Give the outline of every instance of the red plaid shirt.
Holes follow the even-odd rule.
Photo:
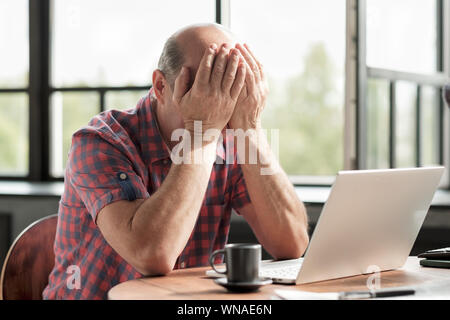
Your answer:
[[[101,209],[114,201],[123,200],[145,199],[149,197],[161,186],[171,167],[171,162],[169,152],[161,136],[154,113],[154,97],[151,89],[149,94],[139,101],[136,108],[124,111],[115,110],[103,112],[92,119],[87,126],[77,131],[73,136],[65,176],[64,193],[59,204],[58,222],[54,246],[55,258],[55,265],[49,277],[49,283],[43,293],[44,299],[105,299],[109,289],[120,282],[138,278],[143,276],[128,263],[107,243],[95,222],[96,216]],[[240,167],[235,158],[233,164],[225,164],[225,147],[228,140],[225,136],[222,144],[218,144],[217,153],[218,161],[214,164],[202,207],[190,238],[177,260],[175,268],[193,267],[207,265],[209,256],[213,250],[223,248],[227,240],[230,222],[231,208],[238,210],[250,201]]]

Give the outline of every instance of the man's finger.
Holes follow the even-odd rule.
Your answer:
[[[256,57],[252,51],[251,50],[245,42],[244,45],[244,46],[253,58],[257,64],[259,68],[260,76],[263,81],[265,81],[265,75],[262,64],[260,62]]]
[[[209,82],[215,56],[217,49],[217,45],[214,43],[207,48],[206,48],[198,69],[195,80],[194,84],[196,83],[201,86],[207,86]]]
[[[254,75],[256,82],[259,82],[261,78],[260,73],[259,67],[256,62],[250,54],[245,47],[240,44],[236,44],[236,48],[238,48],[245,59],[251,70],[251,71]],[[249,71],[248,69],[247,72]]]
[[[256,82],[256,77],[250,66],[247,62],[248,61],[244,60],[244,64],[246,68],[245,85],[247,89],[248,94],[255,93],[257,89]]]
[[[231,88],[235,80],[238,67],[240,59],[240,55],[237,49],[231,49],[227,66],[222,82],[222,90],[225,92],[230,93]]]
[[[227,66],[228,55],[228,51],[229,51],[226,46],[226,44],[224,44],[217,55],[215,60],[213,69],[211,73],[210,83],[212,87],[220,89],[222,84],[222,80]]]
[[[174,99],[176,102],[180,102],[182,98],[186,93],[188,91],[189,79],[190,81],[189,71],[187,67],[183,66],[180,72],[175,81],[174,86],[174,90],[173,95]]]
[[[244,86],[246,77],[246,67],[244,63],[240,63],[238,67],[236,75],[235,80],[231,88],[230,93],[232,99],[235,100],[238,98]]]

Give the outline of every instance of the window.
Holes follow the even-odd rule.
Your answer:
[[[50,173],[52,177],[62,177],[73,133],[88,122],[95,114],[111,108],[122,109],[134,107],[139,99],[146,94],[151,84],[152,73],[156,66],[165,41],[176,30],[186,25],[197,22],[215,22],[214,2],[197,0],[188,2],[176,1],[176,10],[174,10],[174,1],[159,2],[144,0],[118,1],[104,0],[84,1],[72,0],[58,1],[52,0],[51,82],[52,92],[50,100],[51,133],[50,160],[51,164]]]
[[[29,142],[28,135],[28,73],[28,0],[5,0],[0,2],[0,52],[2,57],[0,64],[0,176],[6,176],[25,177],[28,173],[28,146]]]
[[[447,112],[444,108],[441,93],[442,86],[450,82],[448,71],[445,66],[449,58],[445,52],[449,39],[445,35],[449,31],[444,28],[448,19],[449,4],[448,0],[398,0],[394,1],[382,0],[358,0],[359,32],[358,36],[359,56],[359,75],[358,88],[360,94],[357,107],[359,112],[357,137],[359,141],[358,148],[358,169],[364,169],[412,167],[445,164],[446,148],[444,130]]]
[[[155,68],[165,40],[175,31],[185,25],[197,22],[213,22],[215,17],[214,2],[198,0],[184,1],[112,0],[99,0],[87,1],[71,0],[57,1],[53,0],[52,51],[52,85],[56,87],[91,86],[147,86],[151,78],[152,72]]]
[[[50,113],[51,117],[52,165],[51,172],[53,176],[63,176],[63,171],[71,143],[71,136],[76,130],[87,124],[89,120],[99,112],[99,98],[97,92],[60,92],[56,91],[52,96]]]
[[[209,1],[99,0],[86,1],[72,0],[2,0],[0,7],[0,178],[5,179],[24,179],[39,181],[62,179],[73,132],[85,125],[91,117],[105,110],[132,108],[151,86],[151,77],[166,38],[182,26],[198,22],[219,22],[230,28],[251,47],[263,63],[269,80],[270,95],[263,116],[263,124],[266,129],[279,129],[279,161],[295,183],[308,184],[329,184],[338,170],[347,169],[388,168],[450,164],[450,115],[442,100],[442,86],[450,82],[450,0],[318,0],[314,1],[224,0]]]
[[[281,164],[290,176],[334,176],[343,166],[343,126],[345,51],[345,25],[346,9],[345,0],[291,1],[248,0],[244,1],[232,0],[230,4],[230,29],[246,41],[263,63],[268,78],[270,91],[269,100],[263,114],[263,126],[268,129],[279,129],[279,156]],[[304,177],[295,179],[298,182],[307,182]]]
[[[134,105],[139,99],[147,94],[147,90],[143,91],[136,90],[130,91],[120,90],[122,91],[110,91],[105,94],[106,103],[105,105],[107,109],[112,109],[123,110],[134,107]]]
[[[367,0],[367,66],[416,73],[432,74],[438,72],[437,54],[438,50],[437,1],[435,0]]]
[[[389,82],[384,80],[376,79],[369,79],[368,82],[367,129],[370,134],[368,135],[367,148],[368,153],[367,164],[369,168],[389,168],[389,122],[386,120],[389,119]]]

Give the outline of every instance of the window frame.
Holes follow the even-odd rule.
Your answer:
[[[28,180],[32,177],[30,173],[32,164],[31,159],[31,154],[30,156],[32,145],[31,136],[31,132],[32,126],[36,125],[31,123],[32,116],[35,116],[35,114],[32,115],[30,96],[31,88],[30,84],[31,76],[30,71],[31,73],[31,65],[29,65],[29,76],[28,85],[24,87],[0,88],[0,94],[17,93],[25,93],[28,95],[28,99],[29,103],[28,104],[29,132],[28,137],[29,135],[29,149],[28,174],[26,175],[15,176],[15,175],[0,176],[0,180]],[[29,16],[28,23],[29,35],[29,39],[31,39],[32,23],[34,23],[34,17]],[[31,43],[29,40],[29,56],[29,60],[31,60],[33,51],[31,48]],[[29,0],[28,7],[28,15],[31,10],[32,1]]]
[[[23,176],[0,176],[0,181],[28,181],[32,182],[63,181],[64,177],[54,177],[51,173],[51,150],[50,103],[51,95],[56,92],[96,92],[99,97],[99,112],[106,110],[105,97],[109,91],[136,91],[149,90],[152,85],[134,86],[63,86],[55,87],[51,85],[51,39],[52,15],[51,0],[28,0],[29,40],[29,79],[27,87],[19,88],[0,88],[0,93],[27,93],[29,100],[29,155],[28,174]],[[220,23],[227,12],[225,11],[228,0],[215,0],[215,22]]]
[[[336,176],[320,175],[288,175],[289,180],[294,186],[303,187],[330,187],[334,182]],[[219,14],[219,18],[217,18],[218,23],[222,24],[226,27],[231,29],[231,20],[230,16],[231,10],[230,8],[231,4],[231,0],[216,0],[216,10],[220,5]],[[345,153],[346,153],[346,140],[343,136],[343,145],[344,149],[343,155],[344,159],[343,160],[344,166],[343,170],[346,170],[345,165],[347,157]],[[347,23],[346,38],[348,38],[348,20],[349,0],[346,0],[345,9],[347,13],[346,22]],[[345,63],[347,67],[348,64],[347,62],[349,58],[347,54],[349,48],[347,45],[346,49]],[[347,105],[346,100],[347,95],[344,94],[344,110],[346,113]],[[345,72],[344,79],[346,91],[347,87],[347,72]],[[344,135],[346,134],[345,129],[347,126],[346,124],[347,120],[344,116]]]
[[[401,80],[416,82],[420,85],[427,84],[434,86],[450,83],[450,0],[437,0],[437,7],[439,44],[438,56],[440,75],[423,75],[368,67],[365,60],[366,42],[366,0],[346,0],[346,40],[344,124],[344,170],[352,170],[365,169],[367,158],[367,126],[366,111],[367,81],[370,77],[387,79],[392,83]],[[105,110],[105,94],[110,91],[133,91],[148,90],[151,86],[109,86],[87,87],[52,87],[50,82],[51,68],[51,0],[29,1],[28,9],[29,23],[29,81],[27,87],[17,88],[0,88],[0,93],[27,93],[29,98],[29,167],[27,176],[0,176],[0,180],[6,181],[10,180],[33,181],[62,181],[64,177],[52,177],[51,172],[50,97],[55,92],[97,92],[99,96],[99,111]],[[450,161],[450,115],[441,98],[440,103],[441,120],[440,133],[440,162],[448,168]],[[230,27],[230,0],[215,0],[215,22]],[[294,185],[331,185],[335,177],[307,177],[289,176]],[[445,182],[441,187],[449,188],[450,172],[447,171]],[[395,137],[391,135],[391,151],[395,145]],[[395,86],[392,85],[391,96],[395,95]],[[391,156],[391,164],[395,164],[395,158]],[[391,132],[396,124],[391,121]]]
[[[450,82],[450,53],[449,49],[450,41],[450,0],[435,0],[437,4],[436,12],[437,42],[437,72],[433,74],[422,74],[377,68],[368,66],[366,62],[366,10],[367,0],[347,0],[347,30],[346,75],[345,132],[344,149],[345,159],[344,163],[347,170],[358,170],[367,169],[367,128],[368,124],[367,117],[367,87],[369,79],[385,80],[389,82],[389,168],[396,168],[395,103],[395,97],[396,81],[407,81],[416,85],[417,91],[416,99],[415,140],[415,166],[422,166],[420,137],[421,127],[421,114],[420,110],[421,104],[420,93],[423,86],[437,88],[442,98],[442,87]],[[441,97],[439,103],[439,139],[438,143],[439,149],[439,163],[448,169],[450,160],[449,148],[450,136],[449,128],[450,122],[450,114]],[[450,172],[447,170],[440,187],[449,189]]]

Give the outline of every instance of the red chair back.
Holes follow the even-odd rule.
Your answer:
[[[54,253],[53,248],[55,237],[57,222],[57,215],[52,215],[43,218],[35,222],[26,228],[16,239],[10,248],[5,259],[0,280],[0,299],[9,300],[41,300],[43,291],[48,283],[48,277],[54,265]]]

